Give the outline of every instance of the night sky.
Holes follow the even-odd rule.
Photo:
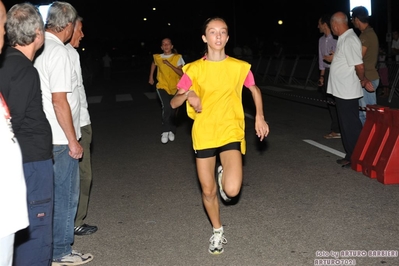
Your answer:
[[[349,0],[271,0],[255,1],[251,0],[209,1],[174,1],[144,0],[141,4],[136,1],[111,1],[107,4],[92,0],[71,0],[69,1],[73,5],[84,19],[83,26],[85,37],[82,42],[82,46],[93,47],[119,47],[134,53],[145,53],[160,52],[159,47],[162,38],[169,37],[173,40],[175,48],[180,52],[191,51],[197,51],[203,48],[201,37],[201,27],[206,18],[213,16],[220,16],[226,19],[229,26],[230,39],[226,49],[231,49],[236,45],[248,45],[256,50],[260,45],[268,47],[273,41],[277,40],[294,53],[314,53],[320,33],[317,27],[317,21],[321,14],[343,11],[349,15]],[[387,0],[372,0],[373,15],[371,19],[371,24],[375,29],[382,45],[386,45],[385,38],[388,23],[387,16]],[[399,28],[399,18],[398,14],[392,14],[392,28]],[[24,1],[3,0],[7,10],[14,4],[24,2]],[[399,0],[391,0],[391,10],[399,10]],[[51,1],[43,1],[31,0],[34,5],[51,3]],[[283,25],[276,24],[279,19],[283,20]],[[157,8],[154,12],[153,7]],[[147,21],[142,20],[146,17]]]

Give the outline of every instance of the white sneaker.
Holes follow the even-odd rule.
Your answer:
[[[169,133],[167,132],[163,132],[161,135],[161,141],[164,145],[165,144],[168,142],[168,137]]]
[[[229,202],[231,199],[227,196],[223,190],[222,183],[223,169],[221,164],[218,168],[218,178],[219,190],[220,194],[224,201]]]
[[[210,244],[209,245],[209,250],[208,248],[209,253],[216,255],[219,254],[223,253],[224,251],[223,245],[228,243],[224,235],[223,231],[221,232],[213,232],[213,234],[209,240]]]
[[[169,131],[168,136],[168,137],[170,141],[174,141],[175,139],[175,134],[171,131]]]
[[[52,266],[59,266],[76,265],[80,265],[85,264],[93,260],[93,255],[89,253],[83,254],[73,250],[72,253],[63,257],[58,259],[54,259],[52,262]]]

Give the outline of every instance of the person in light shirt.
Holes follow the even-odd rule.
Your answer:
[[[89,235],[97,231],[97,226],[89,225],[83,222],[87,216],[92,180],[91,153],[90,147],[92,140],[92,129],[90,116],[88,108],[88,104],[84,85],[81,67],[80,56],[77,50],[84,35],[82,28],[83,28],[83,17],[78,16],[72,37],[66,47],[69,51],[74,71],[74,78],[77,82],[75,83],[80,93],[80,122],[82,138],[79,141],[84,150],[83,156],[79,162],[80,188],[80,193],[77,213],[75,219],[75,224],[74,231],[75,235]]]
[[[330,69],[330,76],[327,88],[327,92],[334,96],[337,109],[338,119],[340,125],[342,142],[346,153],[345,157],[336,161],[336,162],[344,167],[350,167],[352,154],[361,131],[363,127],[359,115],[359,99],[364,96],[362,87],[369,89],[373,89],[371,82],[365,79],[365,71],[362,56],[362,45],[360,40],[352,28],[351,30],[348,25],[348,17],[342,12],[333,13],[331,20],[331,28],[334,34],[338,36],[337,47],[334,54]]]
[[[83,149],[79,142],[81,137],[80,116],[80,94],[73,78],[73,68],[68,50],[65,45],[72,36],[78,15],[75,8],[67,2],[55,1],[49,7],[47,16],[44,48],[34,61],[34,65],[39,72],[44,110],[51,126],[53,139],[54,171],[54,208],[53,231],[53,266],[60,265],[78,265],[86,263],[93,259],[93,255],[89,253],[83,254],[72,249],[74,241],[74,220],[76,215],[80,192],[79,161],[83,155]]]
[[[27,193],[23,169],[22,156],[19,144],[13,133],[8,108],[4,99],[0,92],[0,172],[0,213],[4,216],[0,221],[0,265],[5,266],[11,266],[13,262],[14,247],[15,233],[22,229],[26,228],[29,224],[27,204]],[[0,0],[0,39],[3,39],[1,32],[4,27],[5,8],[3,4]],[[2,40],[0,42],[2,47]]]
[[[328,14],[324,14],[319,18],[318,25],[319,30],[322,35],[319,39],[318,46],[318,59],[320,74],[318,85],[324,98],[327,102],[327,106],[329,111],[331,120],[330,129],[329,133],[323,136],[326,139],[332,139],[341,138],[340,130],[336,108],[337,107],[333,104],[334,100],[332,95],[327,93],[327,87],[329,76],[330,71],[330,67],[334,52],[336,48],[337,41],[331,32],[330,23],[331,16]]]

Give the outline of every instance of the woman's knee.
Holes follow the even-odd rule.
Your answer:
[[[241,184],[226,184],[225,187],[223,187],[224,192],[230,197],[235,197],[240,193],[241,189]]]
[[[207,200],[211,200],[215,198],[217,195],[216,190],[216,186],[211,186],[213,187],[206,188],[202,188],[202,193],[203,197]]]
[[[224,183],[223,188],[224,192],[230,197],[234,197],[238,195],[240,192],[242,185],[242,176],[243,175],[239,176],[236,175],[228,177],[226,174],[226,179]]]

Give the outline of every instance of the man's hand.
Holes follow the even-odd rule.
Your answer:
[[[82,158],[83,154],[83,149],[79,142],[77,141],[73,141],[68,144],[70,150],[69,153],[70,156],[75,159],[79,159]]]
[[[362,82],[361,80],[361,86],[367,90],[369,92],[374,92],[375,90],[375,89],[372,84],[371,81],[365,78]]]

